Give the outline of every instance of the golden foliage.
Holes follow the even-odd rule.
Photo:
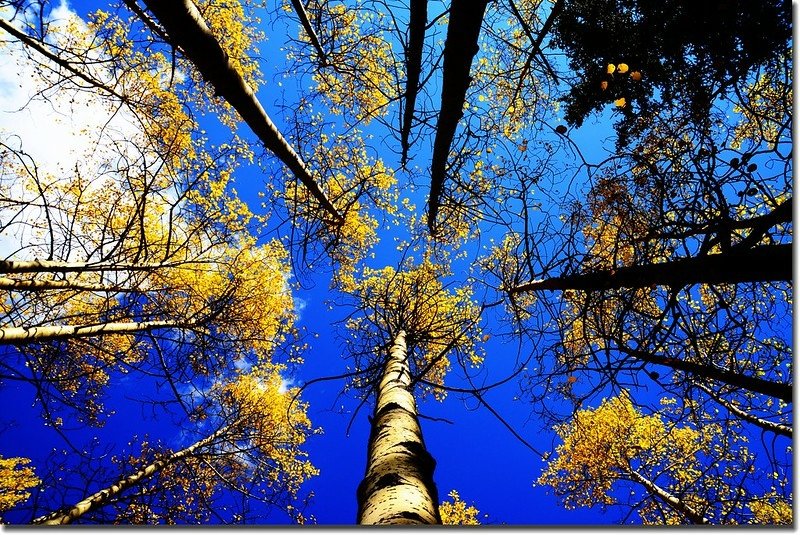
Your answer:
[[[748,507],[752,512],[753,516],[751,523],[755,524],[770,525],[793,525],[793,520],[792,503],[788,500],[774,493],[749,501]]]
[[[460,497],[456,490],[452,490],[449,494],[452,501],[443,501],[439,506],[439,511],[443,525],[480,525],[478,518],[479,511],[473,506],[468,506]]]
[[[659,415],[642,415],[633,405],[629,395],[623,391],[619,396],[605,400],[598,408],[577,411],[570,423],[555,428],[564,443],[556,448],[556,458],[552,460],[538,480],[539,484],[551,486],[569,508],[616,503],[610,492],[616,480],[629,478],[634,469],[641,474],[657,473],[665,470],[676,486],[680,488],[694,484],[703,472],[699,454],[708,450],[714,429],[707,429],[703,434],[687,427],[668,427]]]
[[[753,83],[748,86],[744,96],[744,102],[734,106],[734,111],[742,116],[735,129],[731,147],[738,150],[746,140],[756,143],[766,143],[769,148],[775,148],[782,137],[786,138],[790,134],[786,125],[791,123],[793,99],[792,76],[792,68],[787,68],[786,74],[771,69],[764,73]]]
[[[326,6],[327,15],[331,18],[327,27],[323,29],[322,39],[331,41],[328,64],[320,68],[312,77],[317,85],[316,90],[328,99],[330,112],[336,115],[352,110],[357,120],[366,124],[375,118],[384,116],[388,111],[388,104],[398,95],[393,72],[393,55],[391,43],[384,38],[382,30],[365,30],[381,22],[385,16],[358,5],[350,6],[341,3]],[[301,39],[308,39],[303,32]]]
[[[9,510],[17,504],[26,500],[30,497],[29,489],[40,484],[40,480],[35,474],[33,468],[26,466],[30,463],[30,459],[20,457],[4,458],[0,455],[0,512]]]
[[[442,278],[449,275],[445,267],[426,258],[422,263],[416,266],[408,264],[398,271],[388,266],[380,270],[365,268],[360,279],[356,281],[352,293],[359,299],[366,314],[348,321],[348,327],[354,334],[366,329],[376,329],[383,333],[394,333],[404,329],[409,347],[419,348],[415,355],[418,370],[430,366],[423,379],[436,384],[442,384],[451,364],[449,357],[456,350],[470,366],[478,366],[484,361],[478,345],[481,335],[477,325],[480,313],[479,307],[472,301],[470,289],[463,287],[451,292],[442,283]],[[443,399],[446,392],[433,388],[436,399]]]
[[[241,428],[248,441],[258,452],[257,458],[262,460],[270,486],[280,486],[295,495],[302,483],[319,472],[307,458],[307,454],[301,448],[309,434],[314,432],[307,416],[307,405],[297,399],[298,389],[284,389],[281,375],[282,367],[263,363],[253,368],[249,373],[240,375],[236,380],[221,387],[224,398],[236,417],[235,427]]]

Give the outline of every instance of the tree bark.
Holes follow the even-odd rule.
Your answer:
[[[431,167],[431,184],[428,211],[428,225],[431,235],[435,234],[435,227],[450,149],[458,123],[462,117],[466,92],[471,81],[470,70],[473,58],[479,49],[478,42],[480,30],[488,0],[452,0],[446,41],[443,55],[442,98],[434,143]]]
[[[96,284],[89,284],[71,281],[53,280],[20,280],[0,276],[0,290],[4,290],[22,292],[27,291],[31,292],[53,290],[68,290],[105,293],[128,293],[140,291],[160,291],[157,289],[151,289],[131,288],[119,286]]]
[[[408,159],[409,141],[419,87],[425,31],[427,20],[427,0],[410,0],[409,7],[409,39],[406,51],[406,70],[407,74],[403,123],[401,129],[401,165],[405,166]]]
[[[318,53],[320,61],[323,66],[327,65],[327,57],[322,47],[318,37],[311,24],[309,17],[302,0],[291,0],[294,9],[310,41]]]
[[[697,284],[731,284],[755,282],[792,281],[792,244],[787,244],[760,246],[745,250],[733,250],[729,252],[698,257],[684,258],[663,263],[624,267],[617,269],[531,281],[509,290],[509,294],[546,290],[560,290],[597,291],[622,288],[639,288],[658,285],[676,288]]]
[[[0,260],[0,274],[33,273],[58,273],[81,272],[116,271],[151,271],[159,269],[182,266],[207,264],[209,262],[188,261],[165,263],[143,264],[96,262],[66,262],[34,259],[29,261]]]
[[[629,468],[628,472],[632,479],[645,487],[650,492],[675,511],[683,515],[694,524],[710,524],[710,521],[680,499],[659,486],[652,481],[631,468]]]
[[[58,525],[69,524],[91,511],[102,507],[124,491],[141,483],[148,478],[166,467],[172,465],[193,454],[199,449],[209,444],[224,434],[235,424],[223,427],[207,437],[187,447],[164,458],[154,462],[134,473],[121,479],[112,485],[93,494],[66,510],[60,510],[33,520],[31,524],[40,525]]]
[[[705,392],[732,414],[744,421],[748,422],[768,431],[791,438],[793,430],[791,426],[770,421],[756,416],[743,410],[721,397],[710,388],[698,382],[694,382],[693,386],[697,387]]]
[[[425,448],[412,391],[404,331],[400,331],[395,339],[379,385],[369,441],[366,474],[358,489],[358,523],[364,525],[429,524],[442,524],[438,509],[438,495],[433,479],[435,461]]]
[[[73,326],[67,325],[32,327],[27,328],[19,327],[10,327],[0,328],[0,344],[28,344],[61,339],[80,338],[113,334],[123,334],[139,332],[147,332],[162,328],[187,328],[197,325],[192,322],[160,321],[145,321],[141,322],[115,322],[91,325],[81,325]]]
[[[342,222],[342,217],[314,180],[305,164],[283,136],[267,114],[251,88],[230,62],[227,55],[211,32],[192,0],[143,0],[150,10],[164,27],[174,46],[180,47],[187,58],[194,64],[205,79],[213,85],[217,94],[222,97],[234,108],[267,148],[279,158],[305,186],[322,207],[338,223]]]
[[[717,381],[753,392],[777,398],[788,403],[792,403],[792,384],[784,383],[763,379],[719,368],[715,366],[687,361],[680,359],[653,354],[646,351],[638,350],[618,345],[618,350],[631,357],[641,361],[668,367],[700,377]]]

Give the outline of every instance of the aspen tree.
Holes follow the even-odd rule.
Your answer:
[[[444,267],[427,259],[417,266],[407,263],[398,272],[389,267],[379,270],[366,269],[350,290],[363,314],[350,320],[348,326],[353,334],[350,351],[359,359],[366,358],[375,372],[356,379],[354,385],[362,387],[373,383],[377,397],[371,427],[366,475],[358,489],[359,523],[366,524],[441,524],[438,509],[438,494],[433,480],[434,460],[425,448],[416,410],[414,384],[424,380],[423,392],[442,398],[446,393],[440,388],[451,365],[449,358],[453,352],[459,354],[474,366],[479,366],[483,359],[477,347],[479,311],[471,302],[467,289],[448,291],[440,279],[448,274]],[[359,357],[357,347],[366,348]]]
[[[33,520],[34,525],[59,525],[77,522],[85,515],[114,503],[128,503],[121,517],[144,522],[178,522],[185,514],[198,520],[207,516],[209,511],[194,511],[198,507],[202,508],[200,496],[186,495],[184,503],[169,504],[175,498],[163,497],[159,515],[152,506],[136,503],[144,496],[170,491],[175,482],[181,482],[186,491],[207,494],[205,499],[210,500],[215,488],[226,485],[235,490],[261,495],[268,500],[274,500],[274,494],[280,491],[296,496],[300,483],[318,473],[301,449],[307,435],[313,431],[306,415],[306,405],[295,398],[296,390],[281,391],[280,367],[265,364],[218,387],[221,427],[179,451],[156,451],[154,460],[142,463],[139,469],[126,475],[111,485],[70,506]],[[247,489],[247,479],[256,479],[255,472],[269,489]],[[140,491],[126,498],[132,488]]]

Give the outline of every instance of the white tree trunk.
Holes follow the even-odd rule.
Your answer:
[[[661,487],[651,480],[647,478],[631,468],[628,472],[632,479],[645,487],[650,492],[660,500],[677,512],[681,514],[694,524],[710,524],[709,520],[695,510],[679,498]]]
[[[360,524],[375,525],[400,524],[441,524],[438,508],[438,495],[433,479],[435,462],[425,448],[418,420],[416,407],[411,388],[411,379],[408,366],[405,334],[402,330],[396,337],[379,386],[369,442],[366,476],[358,488],[358,520]]]
[[[136,485],[161,470],[165,467],[176,463],[194,453],[199,449],[209,444],[229,430],[235,423],[223,427],[207,437],[185,448],[151,464],[128,476],[121,479],[112,485],[95,493],[76,504],[67,510],[61,510],[33,520],[31,524],[40,525],[58,525],[69,524],[76,520],[86,513],[105,505],[113,498],[127,489]]]
[[[71,326],[67,325],[32,327],[28,328],[18,327],[12,327],[0,328],[0,343],[17,344],[34,343],[59,339],[74,338],[141,332],[145,332],[160,328],[183,328],[196,326],[189,322],[161,321],[146,321],[144,322],[116,322],[91,325],[83,325]]]

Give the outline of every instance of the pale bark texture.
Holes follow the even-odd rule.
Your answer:
[[[79,272],[120,271],[153,271],[159,269],[179,266],[204,264],[208,262],[184,261],[146,264],[103,262],[67,262],[35,259],[24,261],[0,260],[0,273],[4,274],[33,273],[56,273]]]
[[[342,222],[342,217],[315,181],[306,165],[282,135],[265,111],[249,85],[231,63],[227,55],[211,32],[192,0],[145,0],[146,5],[164,27],[173,44],[181,48],[186,56],[196,67],[206,80],[213,85],[217,94],[222,97],[236,110],[265,146],[281,160],[303,184],[327,212],[338,222]]]
[[[9,278],[0,276],[0,290],[17,291],[21,292],[28,291],[69,290],[77,291],[96,292],[100,293],[104,292],[113,293],[142,291],[135,289],[109,285],[95,284],[86,284],[77,282],[56,280],[22,280]],[[152,288],[147,291],[154,291]]]
[[[695,510],[678,497],[672,494],[659,486],[654,482],[630,468],[628,472],[632,479],[642,485],[651,493],[664,503],[677,512],[681,514],[694,524],[710,524],[709,520]]]
[[[187,447],[164,458],[154,462],[134,473],[121,479],[112,485],[95,493],[65,510],[60,510],[45,516],[33,520],[31,524],[40,525],[57,525],[70,524],[88,512],[102,507],[126,490],[141,483],[154,474],[168,466],[172,465],[193,454],[199,449],[211,443],[230,429],[231,425],[222,428],[205,438]]]
[[[741,419],[768,431],[791,438],[792,436],[792,427],[788,425],[774,422],[756,416],[740,408],[716,394],[712,389],[696,381],[693,385],[705,392],[732,414]]]
[[[90,325],[66,325],[31,327],[27,328],[19,327],[10,327],[0,328],[0,343],[17,344],[37,343],[47,341],[74,338],[80,338],[113,334],[126,334],[140,332],[147,332],[162,328],[187,328],[196,326],[196,324],[188,321],[182,323],[173,321],[145,321],[141,322],[114,322]]]
[[[411,386],[411,378],[408,365],[405,332],[400,331],[395,338],[379,386],[369,442],[366,474],[358,489],[358,523],[364,525],[442,524],[438,509],[438,495],[433,479],[435,462],[425,448]]]

